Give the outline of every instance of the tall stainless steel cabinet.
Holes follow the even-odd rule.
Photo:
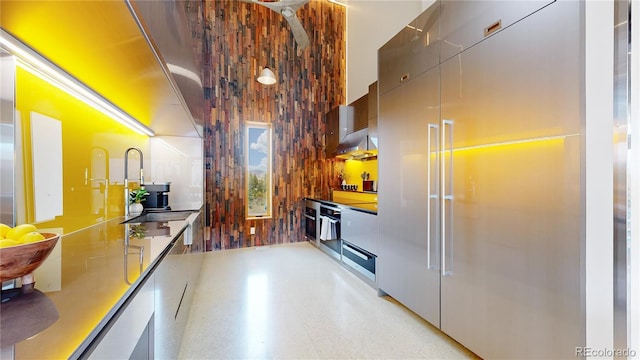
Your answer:
[[[379,94],[379,226],[378,289],[386,292],[483,358],[575,358],[575,349],[585,343],[581,259],[583,201],[581,196],[582,176],[580,4],[574,1],[555,2],[529,14],[504,16],[498,27],[494,15],[500,15],[500,10],[444,1],[440,4],[441,56],[437,66]],[[452,25],[451,5],[463,19],[479,18],[463,13],[467,10],[489,15],[485,27],[476,23]],[[463,33],[484,30],[486,37]],[[379,61],[384,61],[386,45],[379,51]],[[380,89],[384,88],[384,75],[379,73]],[[478,2],[489,8],[500,3]]]
[[[439,45],[430,39],[438,39],[438,8],[431,7],[390,41],[379,52],[379,180],[379,252],[377,278],[379,289],[383,290],[436,326],[440,326],[440,288],[439,225],[437,220],[439,205],[436,199],[430,200],[430,195],[438,192],[437,168],[430,170],[428,166],[432,151],[437,151],[440,107],[438,55]],[[414,56],[418,57],[418,64],[412,63]],[[436,161],[437,152],[433,152],[432,160]],[[433,142],[429,143],[429,133]]]

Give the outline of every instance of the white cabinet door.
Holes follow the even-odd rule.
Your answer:
[[[139,292],[133,295],[134,297],[126,307],[109,330],[89,356],[89,359],[128,359],[132,354],[136,346],[145,332],[145,330],[154,312],[154,275],[152,274],[146,281]]]
[[[183,319],[180,308],[183,297],[187,290],[188,282],[188,264],[184,261],[188,258],[185,254],[184,235],[180,235],[172,248],[159,265],[155,272],[156,278],[154,332],[154,357],[161,359],[172,359],[177,358],[183,334]]]

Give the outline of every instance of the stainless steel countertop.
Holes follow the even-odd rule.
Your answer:
[[[76,232],[61,236],[54,250],[35,274],[36,278],[35,288],[43,293],[58,313],[58,319],[45,329],[36,334],[25,334],[26,339],[15,344],[15,359],[56,359],[67,358],[78,355],[77,351],[87,345],[134,291],[147,277],[172,244],[188,225],[187,221],[175,221],[143,223],[141,228],[145,233],[142,238],[128,236],[128,245],[144,247],[142,265],[137,250],[131,246],[126,254],[127,235],[132,230],[132,225],[120,224],[126,218],[120,217]],[[21,308],[13,306],[11,317],[28,317],[28,314],[20,313]],[[2,304],[0,310],[8,307]],[[3,318],[9,314],[3,313]]]

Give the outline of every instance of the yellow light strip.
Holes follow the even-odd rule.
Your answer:
[[[88,104],[101,112],[138,133],[149,136],[155,136],[154,131],[138,121],[81,82],[53,64],[1,29],[0,30],[0,45],[12,54],[16,56],[18,66],[65,92]]]
[[[556,140],[563,140],[569,137],[578,136],[581,134],[577,133],[575,134],[571,134],[552,136],[536,138],[524,139],[520,140],[508,141],[496,143],[484,144],[465,147],[458,148],[454,148],[453,151],[465,151],[479,149],[488,148],[492,147],[505,146],[537,142]]]

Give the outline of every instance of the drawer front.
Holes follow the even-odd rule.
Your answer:
[[[372,214],[350,209],[343,209],[341,219],[341,235],[342,239],[361,248],[362,249],[376,255],[378,252],[378,220],[377,215]]]

